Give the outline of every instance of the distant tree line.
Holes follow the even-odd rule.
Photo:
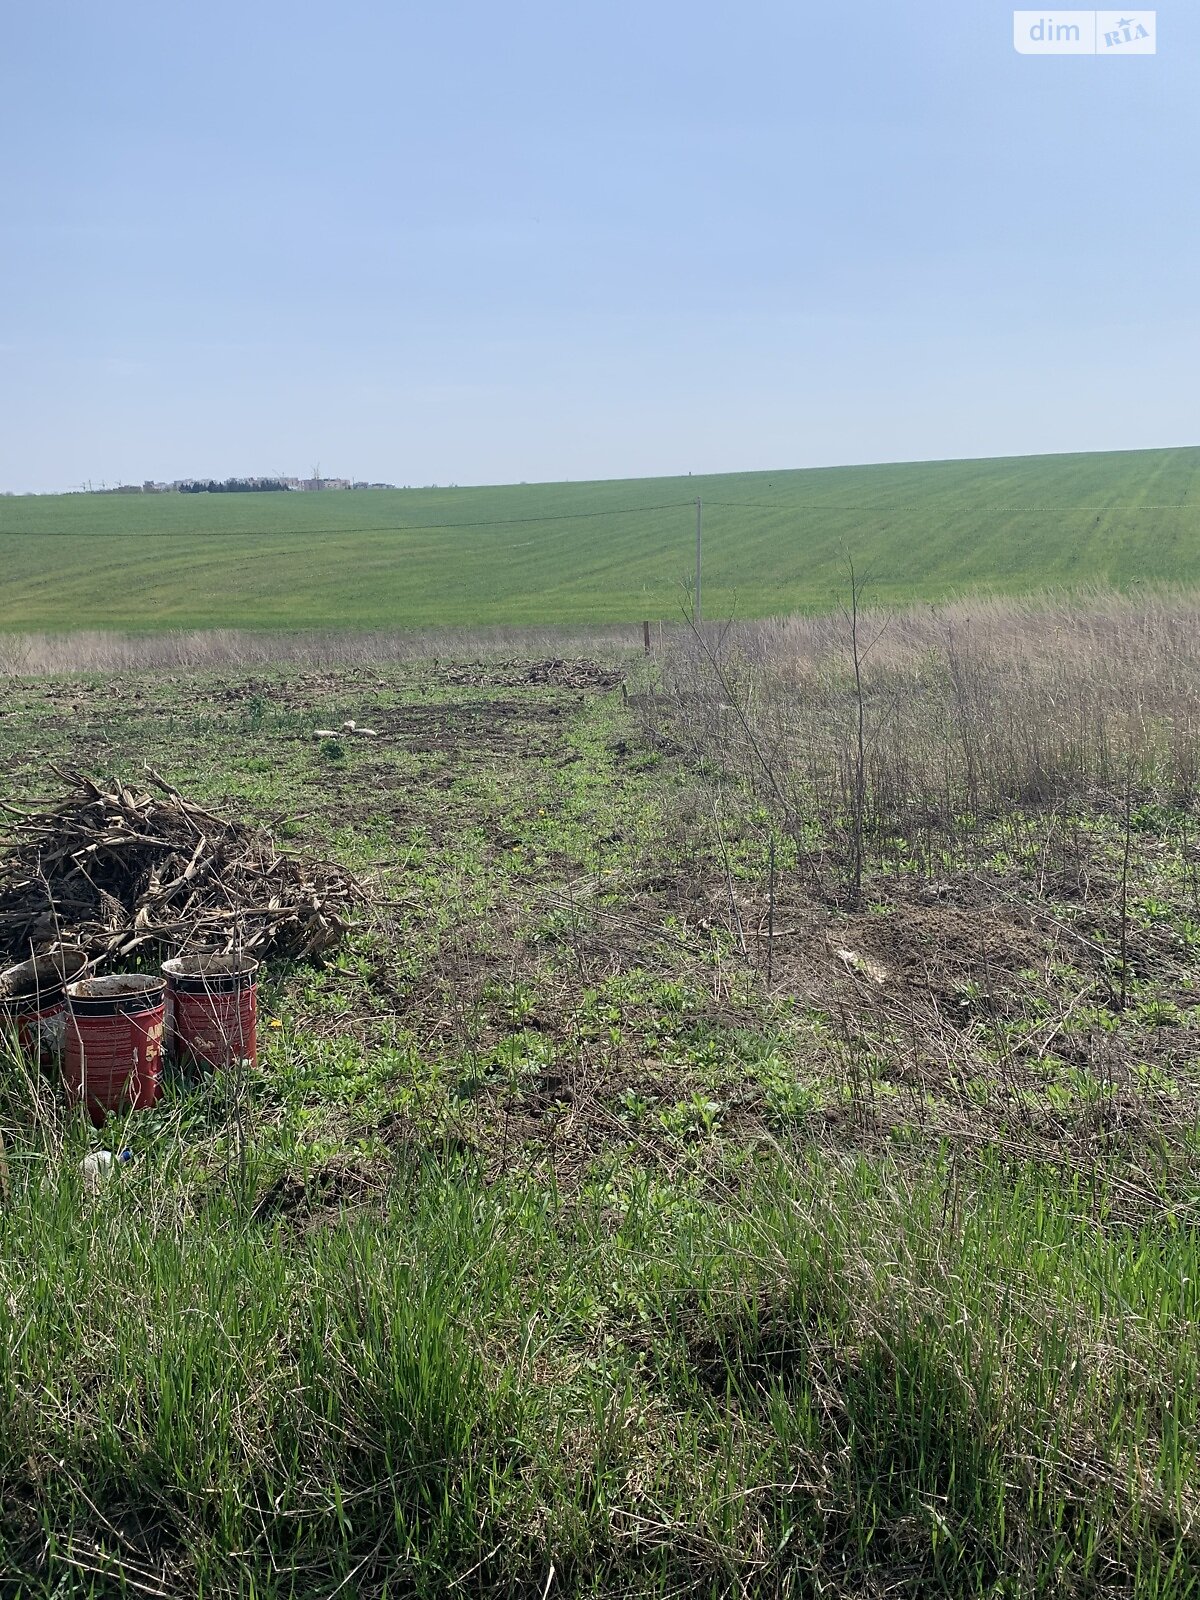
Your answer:
[[[287,491],[288,486],[283,480],[275,478],[230,478],[223,481],[209,480],[195,480],[179,483],[179,493],[242,493]]]

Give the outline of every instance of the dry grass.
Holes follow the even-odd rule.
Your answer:
[[[990,600],[900,612],[859,611],[859,693],[849,613],[749,624],[678,637],[663,661],[658,688],[642,704],[652,728],[667,714],[675,738],[724,777],[737,778],[781,810],[791,826],[808,818],[843,836],[856,807],[859,711],[863,726],[862,775],[865,833],[877,842],[898,831],[911,841],[934,829],[959,832],[1016,804],[1050,805],[1069,796],[1121,794],[1127,785],[1151,787],[1173,806],[1187,807],[1196,796],[1200,769],[1200,598],[1161,594],[1141,599],[1098,594],[1086,602]]]
[[[367,632],[338,631],[266,632],[232,629],[184,631],[140,635],[102,631],[62,633],[0,633],[0,678],[29,678],[62,674],[119,672],[162,669],[214,670],[290,664],[321,668],[436,659],[460,661],[477,657],[624,654],[641,647],[641,628],[637,625],[588,628],[489,628],[403,629]]]
[[[1164,596],[1035,607],[998,602],[897,614],[858,612],[857,673],[852,615],[708,631],[679,640],[637,706],[653,739],[682,751],[698,777],[697,815],[716,818],[709,863],[692,874],[693,915],[722,920],[767,982],[829,1017],[845,1058],[846,1122],[926,1129],[934,1140],[1007,1149],[1072,1168],[1094,1161],[1111,1177],[1127,1161],[1129,1185],[1140,1187],[1139,1169],[1170,1145],[1190,1185],[1198,1104],[1193,1080],[1196,952],[1200,947],[1200,616],[1193,601]]]

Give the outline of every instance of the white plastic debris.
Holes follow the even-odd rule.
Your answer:
[[[881,963],[847,948],[837,948],[835,952],[847,967],[881,986],[887,981],[888,971]]]
[[[96,1193],[105,1179],[111,1172],[115,1164],[124,1164],[132,1160],[132,1153],[127,1149],[114,1156],[112,1151],[103,1150],[89,1153],[80,1165],[84,1187],[88,1193]]]
[[[355,720],[348,720],[338,730],[319,728],[313,730],[312,737],[316,740],[321,740],[338,738],[343,734],[348,734],[358,737],[378,738],[378,731],[358,725]]]

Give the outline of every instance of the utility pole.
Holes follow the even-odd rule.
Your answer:
[[[696,568],[694,606],[694,620],[696,624],[700,623],[702,617],[701,600],[702,578],[702,502],[699,496],[696,500]]]

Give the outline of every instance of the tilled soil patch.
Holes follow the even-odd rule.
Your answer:
[[[373,725],[381,737],[401,742],[407,750],[417,753],[467,751],[478,753],[542,755],[560,743],[564,731],[582,703],[581,697],[568,700],[490,700],[480,703],[411,705],[378,713]]]
[[[589,659],[567,659],[549,658],[541,660],[516,660],[446,664],[438,669],[438,675],[443,682],[457,686],[486,687],[548,686],[598,691],[614,688],[624,681],[626,674],[623,669],[606,666]]]

